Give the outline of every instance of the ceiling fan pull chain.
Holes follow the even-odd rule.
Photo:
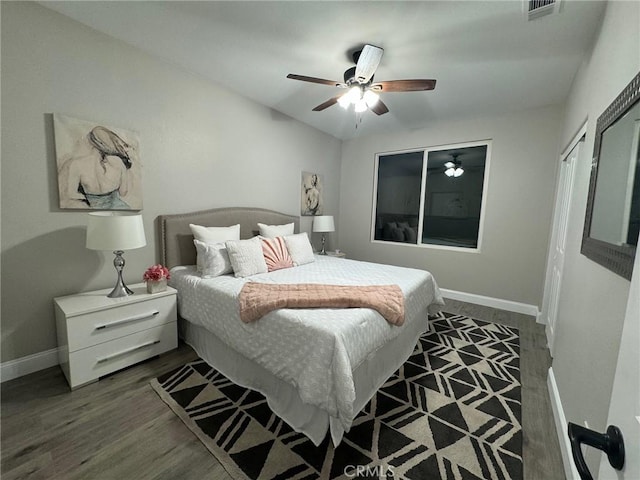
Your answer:
[[[362,122],[362,113],[358,112],[355,112],[355,129],[357,130],[359,126]]]

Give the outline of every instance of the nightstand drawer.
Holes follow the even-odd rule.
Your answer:
[[[69,368],[69,374],[68,379],[71,387],[74,388],[93,381],[100,377],[177,347],[177,322],[174,321],[97,345],[70,353],[68,365],[64,366]]]
[[[102,310],[67,318],[68,347],[70,354],[81,349],[113,340],[127,335],[171,322],[175,322],[177,317],[175,298],[172,294],[168,296],[153,298],[153,300],[116,306]]]

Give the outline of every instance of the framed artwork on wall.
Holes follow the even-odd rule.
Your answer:
[[[127,130],[54,113],[54,132],[58,178],[59,198],[59,206],[63,209],[118,210],[142,210],[141,167],[139,157],[139,142],[137,133]]]
[[[301,216],[309,216],[322,215],[324,210],[323,193],[323,183],[322,176],[316,173],[302,172],[301,185]]]

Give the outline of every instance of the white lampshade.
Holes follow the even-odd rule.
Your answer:
[[[359,113],[363,112],[367,110],[367,104],[365,100],[363,99],[359,99],[355,104],[354,110]]]
[[[366,90],[363,96],[363,98],[365,101],[367,106],[370,108],[376,105],[379,99],[379,95],[371,90]]]
[[[88,216],[86,243],[86,248],[94,250],[101,250],[114,251],[135,249],[140,248],[146,245],[146,239],[141,214],[131,214],[119,212],[91,212]]]
[[[334,220],[333,216],[329,215],[323,215],[321,216],[315,216],[313,222],[313,232],[335,232]]]
[[[349,89],[349,90],[346,95],[349,100],[350,103],[355,104],[362,96],[362,90],[360,86],[354,86]]]
[[[338,103],[342,108],[346,109],[350,106],[351,102],[348,93],[347,93],[342,95],[342,96],[338,98]]]

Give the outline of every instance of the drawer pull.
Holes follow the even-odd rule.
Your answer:
[[[159,315],[160,311],[152,311],[154,312],[149,312],[129,317],[108,323],[97,325],[94,330],[100,330],[119,325],[126,323],[132,322],[149,318]]]
[[[151,341],[119,352],[97,359],[97,363],[103,363],[112,359],[147,347],[161,343],[159,339],[154,341]]]

